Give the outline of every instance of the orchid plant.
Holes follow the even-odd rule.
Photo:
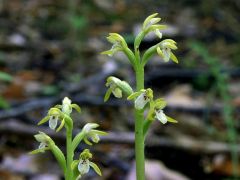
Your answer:
[[[51,108],[48,112],[47,116],[41,120],[38,124],[39,125],[43,124],[47,122],[49,123],[49,128],[57,132],[61,130],[64,126],[66,130],[66,158],[63,153],[49,136],[43,132],[40,132],[34,136],[36,140],[40,143],[38,148],[29,154],[34,154],[43,153],[48,150],[52,152],[61,168],[64,174],[66,180],[73,180],[80,179],[83,175],[88,173],[91,167],[97,174],[101,176],[101,172],[98,166],[94,162],[90,161],[92,155],[88,148],[81,152],[79,158],[76,160],[74,160],[74,153],[78,145],[83,141],[88,145],[92,145],[92,143],[99,143],[100,137],[108,134],[102,131],[96,130],[99,125],[95,123],[87,123],[77,135],[73,139],[73,119],[71,118],[71,114],[73,109],[80,113],[82,109],[76,104],[72,104],[70,99],[66,96],[63,100],[61,105],[57,105]]]
[[[107,101],[112,93],[117,98],[127,97],[126,98],[131,101],[134,101],[135,113],[135,148],[136,170],[136,174],[137,180],[145,180],[144,153],[144,147],[145,137],[150,126],[154,120],[159,120],[162,124],[166,124],[168,122],[173,123],[177,123],[176,120],[166,115],[163,110],[167,104],[163,98],[155,99],[153,93],[152,89],[144,87],[144,68],[147,63],[156,52],[164,62],[168,62],[171,60],[176,63],[178,63],[177,57],[173,54],[172,50],[176,50],[177,48],[175,40],[169,39],[162,40],[162,35],[161,30],[168,28],[166,25],[159,24],[161,18],[157,17],[157,12],[147,17],[144,22],[141,30],[136,37],[134,43],[134,50],[129,49],[128,45],[124,39],[120,34],[114,33],[110,33],[106,40],[113,44],[111,49],[101,53],[109,56],[113,56],[117,52],[123,52],[127,57],[134,70],[136,78],[136,86],[135,90],[126,82],[112,76],[107,79],[106,85],[108,88],[103,101]],[[145,36],[152,32],[155,33],[160,42],[146,50],[144,53],[141,53],[139,49],[141,43]],[[145,112],[147,112],[145,117]]]

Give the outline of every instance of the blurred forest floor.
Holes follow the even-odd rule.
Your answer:
[[[108,136],[103,138],[101,143],[90,149],[94,152],[95,161],[99,164],[103,172],[102,178],[91,172],[85,179],[123,179],[133,180],[134,166],[134,124],[132,110],[128,101],[111,98],[109,102],[103,103],[103,97],[106,91],[105,80],[110,75],[114,75],[129,82],[133,85],[135,81],[132,70],[123,54],[119,53],[110,58],[99,54],[101,51],[109,49],[111,45],[107,43],[106,38],[109,32],[117,32],[124,36],[132,48],[134,37],[141,27],[141,22],[149,15],[155,12],[159,12],[163,24],[167,24],[170,28],[163,32],[165,38],[172,38],[178,42],[179,49],[175,52],[180,62],[177,66],[171,62],[165,64],[158,56],[154,56],[147,66],[145,85],[154,89],[155,96],[164,97],[168,103],[166,110],[168,114],[178,120],[178,124],[161,125],[158,121],[150,130],[146,143],[146,165],[148,180],[170,179],[218,179],[240,177],[240,164],[238,164],[240,148],[240,143],[238,135],[240,126],[239,120],[240,110],[240,28],[239,18],[240,3],[234,0],[198,1],[191,0],[171,1],[163,0],[159,1],[101,0],[68,0],[0,0],[0,133],[0,179],[6,180],[41,179],[62,179],[62,175],[50,153],[33,157],[25,154],[38,146],[33,137],[38,131],[43,131],[55,138],[57,143],[64,149],[64,132],[57,134],[49,130],[47,125],[40,127],[36,126],[39,120],[46,115],[47,110],[52,106],[60,102],[63,97],[67,96],[82,107],[82,115],[73,114],[76,121],[75,133],[79,131],[84,124],[90,122],[97,122],[103,130],[110,132]],[[145,50],[157,41],[152,35],[143,41],[141,50]],[[83,145],[78,148],[79,152],[88,146]],[[233,175],[233,166],[238,170]]]

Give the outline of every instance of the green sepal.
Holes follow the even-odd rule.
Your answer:
[[[173,123],[178,123],[178,121],[168,116],[166,116],[168,121],[168,122]]]
[[[45,117],[41,120],[39,121],[37,125],[40,125],[46,123],[50,118],[50,116],[47,116]]]
[[[78,166],[79,160],[74,160],[71,165],[71,169],[73,170]]]
[[[65,118],[64,118],[61,123],[59,127],[57,128],[56,132],[59,132],[63,127],[65,123]]]
[[[162,49],[161,51],[160,47],[157,47],[157,52],[159,56],[163,58],[164,55],[163,54]]]
[[[55,144],[54,143],[54,142],[46,133],[39,131],[39,133],[35,135],[34,136],[34,137],[37,141],[41,143],[44,142],[48,144],[48,146],[51,145]]]
[[[178,63],[178,60],[176,56],[171,52],[170,58],[176,63]]]
[[[144,92],[146,91],[144,90],[140,90],[140,91],[132,93],[131,95],[127,97],[127,100],[133,100],[138,97],[138,96]]]
[[[167,28],[167,26],[166,25],[162,25],[156,24],[157,25],[153,25],[147,29],[146,34],[148,34],[148,33],[153,31],[156,30],[162,30]]]
[[[155,102],[154,101],[150,101],[149,105],[150,103],[150,107],[146,118],[146,121],[151,121],[155,119],[155,117],[153,115],[155,114],[154,110],[155,106]]]
[[[56,108],[61,109],[62,107],[63,106],[58,104],[53,107]]]
[[[36,149],[34,150],[28,153],[28,154],[33,155],[40,153],[44,153],[46,150],[50,150],[50,148],[48,147],[44,147],[46,148]]]
[[[165,108],[167,104],[165,100],[162,98],[158,98],[160,99],[155,100],[154,105],[156,109],[164,109]]]
[[[83,131],[82,131],[78,133],[74,138],[72,142],[72,147],[74,151],[76,148],[85,136],[85,132]]]
[[[111,50],[106,50],[108,51],[104,51],[99,54],[107,55],[111,56],[113,53],[113,51]]]
[[[50,109],[48,112],[48,116],[61,116],[62,118],[63,114],[62,111],[59,109],[55,107],[51,108]]]
[[[105,95],[104,98],[104,102],[108,101],[108,99],[109,99],[112,92],[112,89],[111,88],[107,88],[109,89],[107,90]]]
[[[134,47],[135,51],[138,51],[139,53],[139,48],[142,40],[144,39],[145,35],[146,35],[144,31],[143,31],[139,32],[139,33],[136,37],[134,43]]]
[[[105,136],[109,134],[108,133],[103,131],[95,130],[91,130],[91,133],[94,133],[101,136]]]
[[[79,105],[75,104],[71,104],[71,107],[77,111],[79,113],[81,113],[81,109]]]
[[[147,88],[145,91],[147,97],[151,100],[153,99],[153,92],[151,88]]]
[[[129,96],[133,91],[130,85],[125,81],[120,80],[120,79],[113,76],[111,76],[107,78],[106,86],[109,87],[104,97],[104,102],[106,102],[110,97],[111,93],[113,93],[115,97],[120,98],[122,97],[122,93],[127,96]]]
[[[166,39],[162,41],[161,40],[161,45],[163,43],[167,43],[165,42],[172,44],[177,44],[176,41],[175,41],[171,39]]]
[[[120,81],[119,84],[117,84],[122,91],[127,95],[125,96],[128,96],[133,93],[133,91],[130,85],[125,81]]]
[[[168,42],[163,42],[165,43],[160,42],[162,43],[160,44],[162,48],[166,47],[174,50],[178,49],[176,45],[172,43]]]
[[[74,160],[71,165],[71,168],[73,172],[73,178],[74,180],[78,178],[79,177],[80,179],[81,176],[79,171],[78,170],[78,166],[79,160]]]
[[[149,24],[150,20],[158,15],[158,13],[155,13],[150,15],[144,20],[143,27],[144,30],[148,24]],[[161,20],[160,18],[159,22]]]
[[[93,145],[88,139],[88,137],[86,137],[83,139],[86,144],[92,146]]]
[[[100,169],[95,163],[91,162],[89,163],[91,164],[89,164],[99,176],[102,176],[101,170]]]

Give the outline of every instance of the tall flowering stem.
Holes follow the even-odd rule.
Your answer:
[[[157,17],[157,13],[151,15],[146,18],[143,24],[142,29],[136,37],[134,43],[134,51],[130,50],[127,44],[122,36],[116,33],[110,33],[107,38],[109,42],[113,44],[112,48],[109,50],[101,53],[111,56],[117,52],[123,52],[127,57],[134,70],[136,79],[136,87],[134,92],[131,87],[128,83],[117,78],[112,76],[107,79],[106,85],[108,89],[105,96],[104,101],[107,101],[112,93],[117,99],[126,96],[128,100],[134,100],[135,108],[134,112],[135,118],[135,148],[136,170],[136,180],[145,180],[145,164],[144,149],[145,137],[150,126],[155,119],[159,120],[162,124],[166,124],[167,122],[176,123],[177,121],[169,117],[164,114],[163,109],[167,103],[161,98],[154,101],[153,95],[153,91],[149,88],[145,90],[144,83],[144,68],[147,63],[154,54],[158,54],[163,61],[167,62],[171,60],[176,63],[178,63],[178,59],[171,51],[177,49],[176,42],[171,39],[166,39],[162,41],[151,47],[142,54],[139,49],[141,43],[145,36],[149,33],[154,33],[158,39],[162,38],[161,30],[167,28],[165,25],[157,24],[162,19]],[[144,112],[148,110],[148,113],[146,117],[144,116]]]
[[[144,142],[143,125],[144,127],[144,114],[143,110],[139,110],[135,108],[135,150],[136,168],[137,169],[136,174],[137,180],[144,180],[145,176],[145,168]],[[136,75],[136,90],[139,91],[142,89],[144,89],[144,67],[140,66],[142,65],[140,63],[137,68]]]

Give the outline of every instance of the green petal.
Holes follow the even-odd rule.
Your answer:
[[[130,96],[128,96],[127,100],[133,100],[141,94],[143,93],[140,91],[132,93]]]
[[[63,127],[65,123],[65,119],[63,119],[60,125],[57,129],[56,132],[59,132]]]
[[[71,104],[71,107],[75,109],[77,112],[81,113],[81,109],[79,105],[75,104]]]
[[[108,133],[103,131],[95,130],[90,131],[94,133],[95,133],[101,136],[105,136],[109,134]]]
[[[71,169],[74,170],[77,166],[79,162],[79,160],[74,160],[71,165]]]
[[[101,170],[99,168],[95,163],[91,162],[89,163],[91,164],[89,164],[99,176],[102,176]]]
[[[166,39],[162,41],[162,43],[165,42],[167,42],[171,44],[177,44],[176,41],[175,41],[171,39]]]
[[[37,149],[30,152],[28,154],[32,155],[40,153],[44,153],[45,151],[51,149],[48,147],[44,147],[46,148]]]
[[[167,26],[165,25],[153,25],[149,28],[148,28],[147,32],[145,33],[147,33],[157,30],[162,30],[167,28]]]
[[[112,56],[113,55],[113,51],[112,50],[109,50],[101,52],[101,54],[106,55]]]
[[[168,116],[166,116],[168,121],[168,122],[173,123],[178,123],[178,121]]]
[[[178,63],[178,60],[176,56],[171,52],[171,54],[170,58],[176,63]]]
[[[155,103],[154,101],[150,101],[150,106],[146,119],[149,121],[151,121],[155,119],[156,118],[152,115],[154,115],[154,111]]]
[[[62,105],[55,105],[54,108],[58,108],[58,109],[62,108]]]
[[[50,118],[50,116],[47,116],[43,118],[38,124],[39,125],[46,123]]]
[[[161,47],[157,47],[157,52],[160,57],[163,58],[163,53],[161,49],[159,48]]]
[[[91,146],[93,145],[87,138],[86,136],[84,139],[83,139],[85,143]]]
[[[52,108],[48,111],[48,115],[51,115],[56,116],[54,115],[59,116],[62,114],[62,111],[59,109],[54,107]]]
[[[155,13],[153,14],[148,16],[145,20],[143,24],[143,28],[144,30],[152,18],[156,17],[158,14],[159,13]]]
[[[160,99],[155,100],[154,105],[155,103],[155,108],[160,109],[161,109],[165,108],[167,104],[165,100],[162,98],[158,98]]]
[[[110,87],[106,92],[105,96],[104,97],[104,102],[108,101],[108,99],[109,99],[112,92],[112,89]]]

